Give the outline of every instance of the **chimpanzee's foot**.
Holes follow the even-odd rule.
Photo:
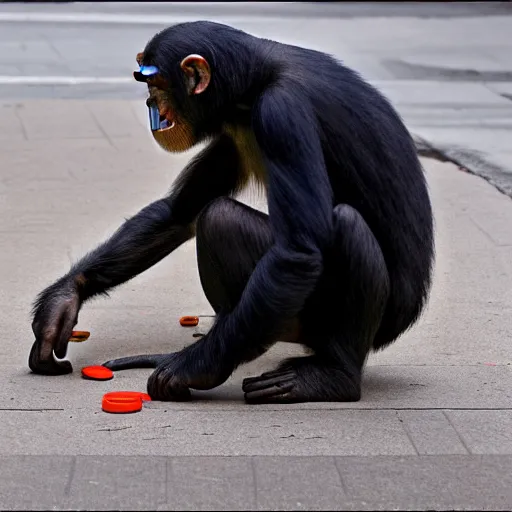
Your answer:
[[[335,367],[315,356],[288,359],[283,362],[277,370],[265,373],[258,377],[244,379],[242,388],[245,394],[246,401],[250,403],[282,403],[315,402],[323,401],[330,402],[337,401],[341,402],[356,401],[360,400],[360,371],[347,364],[346,367]]]

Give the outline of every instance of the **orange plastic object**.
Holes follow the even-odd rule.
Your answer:
[[[72,331],[71,336],[69,339],[69,342],[83,342],[87,340],[90,336],[90,332],[86,331]]]
[[[82,368],[82,376],[87,379],[94,380],[98,380],[103,381],[112,379],[114,375],[111,370],[103,366],[90,366]]]
[[[151,397],[145,393],[133,391],[118,391],[116,392],[110,392],[105,394],[104,397],[109,400],[120,401],[129,401],[139,397],[143,401],[151,401]]]
[[[180,325],[183,326],[197,326],[199,322],[199,318],[196,316],[184,316],[180,318]]]
[[[102,410],[109,413],[114,413],[123,414],[137,412],[141,411],[142,407],[142,399],[140,395],[131,397],[123,396],[115,397],[116,393],[107,393],[102,400]]]

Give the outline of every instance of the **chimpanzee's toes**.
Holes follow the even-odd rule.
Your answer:
[[[295,396],[293,392],[296,382],[297,376],[294,371],[285,370],[281,371],[267,372],[258,377],[248,378],[244,379],[242,388],[245,394],[246,401],[252,403],[286,403],[292,401]]]
[[[349,375],[344,367],[333,367],[331,363],[326,362],[315,356],[288,359],[277,370],[265,373],[258,377],[244,379],[242,388],[245,394],[246,401],[250,403],[288,403],[311,402],[335,402],[357,401],[360,397],[360,374]]]

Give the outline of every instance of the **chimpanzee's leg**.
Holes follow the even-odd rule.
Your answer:
[[[200,279],[206,296],[217,315],[228,314],[238,304],[247,283],[258,262],[271,247],[273,240],[267,215],[233,199],[223,197],[216,200],[204,209],[198,220],[196,234],[197,255]],[[284,326],[284,331],[273,341],[298,341],[299,333],[298,319],[294,319]],[[262,354],[270,347],[266,346],[256,347],[256,351],[245,355],[244,361],[249,361]]]
[[[247,402],[278,403],[315,401],[357,401],[360,397],[360,384],[362,369],[383,316],[389,293],[389,277],[381,249],[365,221],[357,211],[348,205],[339,205],[334,210],[335,235],[332,248],[324,257],[324,272],[314,294],[310,297],[300,318],[305,342],[316,354],[312,356],[289,359],[281,364],[277,370],[244,380],[243,388]]]
[[[213,201],[203,209],[197,220],[196,231],[196,242],[199,273],[204,292],[213,309],[219,317],[230,312],[237,304],[250,277],[258,262],[272,245],[272,236],[267,215],[240,202],[226,197],[222,197]],[[113,370],[121,370],[133,368],[155,368],[168,354],[130,356],[109,361],[103,364]],[[274,341],[295,341],[298,336],[298,321],[294,320],[287,325],[281,336]],[[270,345],[257,347],[245,354],[244,361],[252,360],[265,352]]]
[[[258,262],[272,245],[272,238],[267,215],[233,199],[222,197],[209,204],[201,213],[197,221],[196,236],[197,257],[200,280],[207,299],[216,313],[220,315],[230,312],[237,304],[250,277]]]

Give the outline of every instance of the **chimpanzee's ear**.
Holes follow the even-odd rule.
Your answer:
[[[211,75],[210,67],[206,59],[199,55],[195,54],[191,54],[183,59],[180,65],[188,79],[189,83],[189,94],[199,94],[205,91],[209,84],[210,83]]]

